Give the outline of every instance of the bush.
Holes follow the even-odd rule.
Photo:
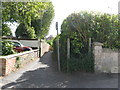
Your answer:
[[[47,40],[47,43],[51,46],[53,46],[53,40]]]
[[[100,42],[104,44],[104,47],[111,48],[120,48],[120,42],[118,38],[119,36],[120,38],[120,34],[118,33],[120,26],[119,19],[118,21],[118,16],[116,15],[112,15],[104,13],[87,12],[83,11],[85,12],[75,13],[74,13],[68,16],[63,22],[61,27],[61,31],[64,36],[64,37],[68,38],[67,37],[71,38],[73,43],[72,46],[74,43],[75,47],[79,47],[75,51],[79,50],[79,48],[83,48],[87,46],[88,44],[89,37],[90,38],[92,38],[92,42]]]
[[[46,40],[46,41],[50,46],[49,50],[53,51],[53,42],[54,38],[50,40]]]
[[[94,60],[92,55],[85,54],[84,56],[76,58],[77,57],[72,57],[69,59],[65,61],[67,62],[63,61],[65,62],[61,64],[65,65],[64,68],[65,66],[67,67],[62,70],[69,72],[80,71],[89,72],[93,72],[94,70]],[[65,64],[66,62],[66,66]]]
[[[91,51],[90,54],[88,49],[89,47],[89,38],[93,39],[92,40],[92,42],[100,42],[104,44],[104,47],[111,48],[120,48],[120,42],[118,38],[120,36],[118,32],[118,31],[120,27],[119,22],[117,16],[118,15],[111,15],[104,13],[103,14],[101,13],[88,12],[84,11],[86,12],[74,13],[72,14],[67,17],[63,22],[61,28],[61,34],[59,35],[60,37],[60,52],[61,70],[63,71],[67,71],[71,72],[79,70],[88,71],[94,71],[94,64],[93,55]],[[67,38],[70,38],[70,55],[71,55],[69,60],[67,60]],[[56,50],[56,45],[54,45],[55,43],[53,44],[54,48],[54,52],[56,52],[57,48]],[[56,54],[58,53],[54,53]]]
[[[7,55],[13,54],[16,53],[13,49],[13,47],[12,42],[8,41],[1,41],[2,45],[2,56]]]
[[[46,41],[49,45],[53,47],[54,38],[50,39],[52,40],[46,40]]]
[[[16,57],[16,61],[15,66],[16,68],[20,68],[21,64],[20,57]]]

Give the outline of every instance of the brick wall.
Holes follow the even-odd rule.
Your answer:
[[[6,63],[5,65],[6,61],[5,59],[0,59],[0,76],[4,74],[2,73],[5,72],[5,67]]]
[[[14,66],[16,61],[16,57],[14,57],[6,59],[5,68],[6,68],[4,74],[5,76],[5,74],[9,74],[13,69],[14,71]]]
[[[16,70],[16,66],[15,68],[16,62],[16,58],[19,57],[20,62],[21,66],[20,64],[21,68],[23,66],[32,60],[34,60],[38,59],[39,55],[39,54],[38,50],[34,50],[32,51],[28,51],[16,54],[5,56],[0,57],[0,75],[7,75],[13,71],[14,70]]]

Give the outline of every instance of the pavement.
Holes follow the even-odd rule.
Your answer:
[[[52,51],[49,51],[42,56],[40,60],[39,59],[31,62],[24,67],[14,72],[13,72],[7,76],[6,76],[3,78],[1,80],[2,83],[0,84],[1,88],[5,89],[10,88],[118,88],[118,74],[112,74],[94,73],[87,73],[83,72],[67,73],[59,72],[57,67],[56,60],[52,60]]]

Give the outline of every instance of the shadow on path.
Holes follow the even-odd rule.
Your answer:
[[[86,73],[82,73],[78,72],[74,73],[66,73],[58,72],[56,62],[52,60],[52,53],[51,51],[44,54],[41,58],[33,68],[38,68],[30,71],[26,71],[21,77],[16,80],[16,82],[12,82],[5,85],[2,88],[34,88],[117,88],[118,86],[118,78],[117,74],[108,75],[104,74],[100,74]]]

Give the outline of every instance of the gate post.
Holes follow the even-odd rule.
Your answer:
[[[68,71],[68,67],[69,69],[68,63],[68,59],[70,59],[70,40],[71,39],[67,38],[67,73]]]
[[[67,59],[71,58],[70,57],[70,40],[71,39],[67,38]]]
[[[91,38],[89,38],[89,54],[91,54]]]

